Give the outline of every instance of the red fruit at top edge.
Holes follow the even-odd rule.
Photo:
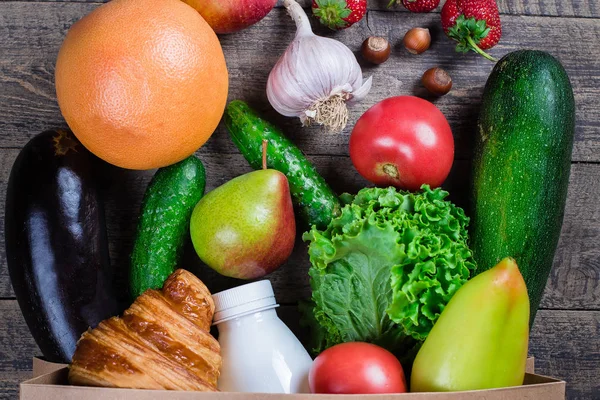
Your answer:
[[[321,23],[334,30],[341,30],[349,27],[363,18],[367,10],[367,0],[313,0],[312,5],[313,14]]]
[[[217,34],[222,34],[235,32],[246,28],[256,23],[266,16],[276,4],[277,0],[182,0],[186,3],[196,9]]]
[[[405,8],[412,12],[418,13],[425,12],[429,12],[433,10],[439,6],[440,0],[402,0],[402,4],[403,4]]]
[[[475,41],[478,47],[483,50],[488,49],[494,46],[499,42],[502,33],[500,17],[497,5],[495,0],[447,0],[442,9],[441,14],[442,26],[447,36],[451,28],[456,25],[456,21],[459,16],[463,15],[465,19],[473,18],[477,21],[484,21],[489,31],[485,36]]]

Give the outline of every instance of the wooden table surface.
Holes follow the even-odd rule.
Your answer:
[[[504,34],[499,45],[490,51],[497,58],[512,50],[526,48],[547,50],[563,63],[573,83],[577,110],[575,141],[569,190],[564,222],[552,273],[532,332],[530,352],[535,356],[537,372],[567,380],[568,399],[600,399],[600,49],[600,0],[499,0]],[[351,126],[368,107],[389,96],[407,94],[428,97],[418,83],[423,70],[439,64],[453,76],[454,86],[449,95],[434,101],[450,121],[456,140],[456,162],[446,186],[455,202],[464,206],[469,176],[469,161],[478,109],[484,83],[494,64],[473,54],[458,55],[441,31],[439,11],[425,14],[410,14],[402,6],[386,9],[387,0],[370,1],[368,15],[358,25],[335,34],[317,27],[317,32],[335,37],[356,51],[363,40],[373,34],[387,37],[393,45],[393,54],[388,62],[378,67],[363,66],[364,76],[374,76],[373,88],[366,100],[351,109],[349,126],[342,134],[332,135],[315,128],[300,128],[298,121],[279,116],[269,107],[265,93],[266,79],[271,68],[293,37],[296,28],[280,5],[257,25],[238,33],[220,37],[230,74],[230,99],[243,98],[282,127],[338,192],[355,191],[368,184],[354,170],[348,156],[347,143]],[[66,127],[57,105],[54,87],[54,63],[60,45],[70,25],[100,4],[82,1],[0,1],[0,198],[4,198],[11,167],[21,148],[37,133],[52,127]],[[17,398],[19,382],[31,376],[31,358],[39,352],[22,317],[8,277],[2,231],[0,235],[0,398]],[[111,255],[114,266],[125,276],[141,197],[153,171],[137,172],[106,166],[102,172],[106,179],[100,182],[106,205]],[[305,245],[298,241],[292,258],[271,276],[283,316],[297,329],[296,301],[310,295],[307,275],[308,263]],[[250,169],[221,126],[198,154],[207,167],[209,190]],[[416,26],[430,27],[433,39],[431,50],[419,56],[410,55],[402,47],[401,40],[406,30]],[[201,265],[188,243],[183,266],[197,273],[214,292],[240,283],[217,275]]]

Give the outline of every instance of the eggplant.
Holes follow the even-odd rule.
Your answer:
[[[72,133],[64,130],[50,130],[37,135],[22,149],[12,168],[8,184],[5,208],[5,239],[8,268],[15,294],[30,331],[47,361],[69,363],[82,332],[120,311],[113,287],[113,278],[110,264],[103,208],[98,196],[93,173],[94,156],[79,143]]]

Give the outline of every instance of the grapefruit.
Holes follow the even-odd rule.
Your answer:
[[[96,9],[74,24],[68,32],[58,54],[55,76],[57,98],[60,109],[68,125],[84,146],[101,159],[120,167],[132,169],[151,169],[173,164],[192,154],[207,141],[217,126],[224,111],[228,89],[228,76],[224,56],[217,36],[196,10],[179,0],[113,0]]]

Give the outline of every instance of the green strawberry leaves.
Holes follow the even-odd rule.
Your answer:
[[[315,0],[317,7],[313,7],[313,13],[322,23],[331,29],[335,30],[347,27],[347,22],[343,20],[351,15],[352,10],[348,8],[345,0]]]
[[[461,15],[456,18],[455,23],[448,31],[448,37],[457,41],[456,51],[459,52],[466,53],[471,50],[483,56],[491,61],[498,61],[479,48],[478,44],[489,34],[490,30],[485,20],[477,20],[473,17],[467,19],[464,15]]]

